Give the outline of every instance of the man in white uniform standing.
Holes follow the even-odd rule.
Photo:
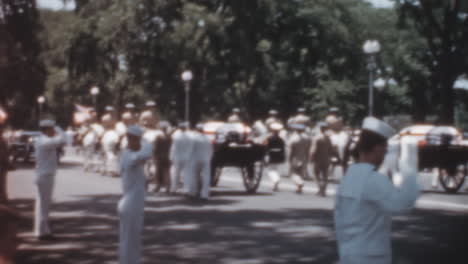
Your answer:
[[[127,147],[123,149],[120,159],[120,174],[122,178],[122,182],[123,196],[118,204],[118,210],[120,222],[119,264],[135,264],[140,263],[141,255],[142,240],[141,236],[143,228],[144,217],[145,187],[144,165],[146,161],[152,157],[152,146],[141,139],[144,131],[138,126],[133,125],[128,127],[126,136],[128,143]]]
[[[387,124],[373,117],[367,117],[363,123],[361,135],[357,145],[358,155],[358,162],[349,167],[337,191],[334,216],[340,261],[339,264],[390,264],[392,259],[391,242],[391,215],[404,212],[410,210],[416,201],[419,194],[419,187],[416,181],[417,171],[410,167],[402,168],[405,178],[400,188],[394,187],[388,177],[376,171],[384,159],[387,147],[387,140],[395,131]]]
[[[190,191],[190,180],[188,176],[187,166],[189,162],[191,152],[192,152],[193,143],[190,137],[190,133],[191,133],[188,129],[188,123],[184,122],[179,124],[179,129],[172,134],[172,144],[170,149],[170,153],[169,157],[171,162],[171,193],[176,193],[180,181],[182,176],[184,184],[184,192],[188,194]]]
[[[35,183],[37,187],[37,191],[35,209],[34,232],[39,240],[49,240],[54,239],[49,226],[49,215],[54,183],[54,180],[57,169],[58,161],[57,156],[59,147],[64,145],[66,141],[65,135],[62,129],[55,127],[55,122],[51,120],[42,120],[40,123],[40,127],[42,134],[37,139],[35,143],[36,167],[36,176]]]
[[[209,139],[203,132],[203,124],[197,124],[196,129],[191,136],[191,140],[193,145],[192,152],[190,156],[193,158],[189,161],[190,166],[188,170],[190,180],[190,196],[195,196],[205,200],[209,199],[211,176],[211,161],[213,153],[213,146]]]

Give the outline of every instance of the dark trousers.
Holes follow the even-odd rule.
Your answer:
[[[8,200],[7,189],[7,177],[8,169],[7,167],[1,166],[0,169],[0,203],[5,202]]]

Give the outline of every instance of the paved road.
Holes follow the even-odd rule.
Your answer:
[[[294,185],[287,178],[282,182],[280,192],[271,193],[271,185],[265,177],[257,194],[247,195],[244,191],[240,178],[235,169],[228,169],[223,173],[219,186],[212,190],[213,198],[207,202],[188,201],[182,197],[173,197],[157,194],[149,194],[145,208],[144,263],[337,263],[332,216],[334,185],[330,186],[329,197],[322,198],[315,195],[316,188],[313,182],[308,182],[303,195],[294,194]],[[9,187],[12,204],[19,209],[24,216],[21,226],[23,240],[17,262],[23,264],[37,263],[42,264],[117,263],[118,223],[116,207],[120,194],[120,180],[91,173],[84,173],[75,159],[68,159],[61,167],[56,183],[52,216],[52,227],[60,240],[46,243],[36,241],[31,233],[34,190],[33,185],[33,172],[31,167],[22,167],[9,174]],[[448,195],[439,191],[427,191],[421,197],[413,213],[395,217],[393,239],[395,263],[468,263],[467,247],[468,243],[468,192],[464,191],[456,195]],[[421,177],[424,184],[429,187],[429,174]]]

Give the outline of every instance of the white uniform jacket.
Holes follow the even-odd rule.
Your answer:
[[[195,161],[211,161],[211,160],[213,153],[213,146],[209,139],[206,135],[196,132],[192,134],[191,133],[190,137],[193,143],[192,150],[191,158]]]
[[[190,157],[193,150],[193,140],[191,140],[191,132],[178,130],[172,135],[172,144],[170,150],[170,160],[174,162],[180,162],[187,161],[192,158]]]
[[[412,208],[419,194],[419,187],[416,181],[416,171],[407,170],[405,179],[399,189],[393,186],[387,177],[375,171],[374,165],[364,163],[358,163],[349,167],[338,188],[335,205],[334,218],[339,254],[342,263],[356,263],[353,259],[362,264],[367,263],[391,263],[391,215],[407,211]]]
[[[143,229],[144,215],[145,188],[145,176],[143,166],[146,161],[152,156],[152,146],[142,140],[141,149],[138,151],[131,151],[126,148],[122,151],[120,162],[120,171],[122,179],[123,196],[119,202],[118,207],[120,222],[119,264],[135,264],[140,263],[142,246],[142,239],[141,237]]]
[[[36,139],[35,144],[36,170],[37,176],[55,174],[57,169],[57,163],[58,148],[66,143],[65,135],[62,129],[56,126],[56,135],[53,137],[49,137],[45,135],[41,135]]]

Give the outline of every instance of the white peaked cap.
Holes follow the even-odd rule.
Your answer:
[[[281,123],[273,122],[275,123],[271,123],[270,126],[271,129],[277,131],[282,130],[284,128],[282,124]]]
[[[101,120],[102,118],[102,121],[112,121],[112,116],[108,115],[103,115],[105,116],[102,116]]]
[[[135,136],[141,137],[142,136],[144,131],[140,127],[135,125],[132,125],[127,128],[127,134],[129,134]]]
[[[362,129],[365,129],[376,133],[386,138],[389,138],[395,134],[396,132],[393,128],[386,123],[374,117],[366,117],[363,122]]]
[[[156,106],[156,103],[153,101],[147,101],[145,105],[147,107],[152,107]]]
[[[122,119],[131,119],[132,118],[132,114],[128,112],[126,112],[122,115]]]
[[[55,125],[55,121],[51,120],[41,120],[39,126],[42,127],[54,127]]]

